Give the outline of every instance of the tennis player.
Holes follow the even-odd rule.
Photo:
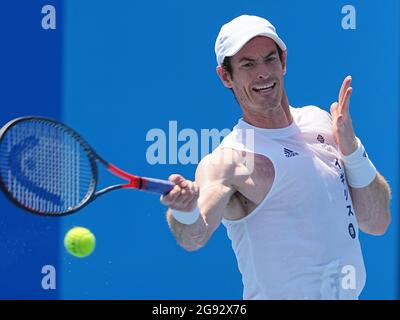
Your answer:
[[[390,222],[390,187],[370,160],[361,141],[354,132],[349,107],[352,77],[345,78],[340,90],[338,101],[332,104],[329,113],[315,106],[291,107],[284,86],[287,57],[286,46],[270,22],[260,17],[243,15],[222,26],[214,46],[218,64],[216,71],[224,86],[232,90],[243,112],[243,116],[217,149],[203,159],[196,170],[195,181],[188,180],[178,174],[171,175],[169,180],[177,184],[168,195],[161,197],[161,202],[169,207],[167,221],[179,244],[187,250],[194,251],[204,246],[221,223],[225,226],[233,247],[244,284],[243,299],[358,299],[365,283],[366,275],[359,240],[359,228],[367,234],[384,235]],[[243,132],[252,132],[252,139],[245,138]]]

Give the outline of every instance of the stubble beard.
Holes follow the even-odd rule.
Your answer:
[[[244,108],[248,110],[252,110],[257,113],[259,112],[263,113],[267,112],[272,112],[278,108],[281,105],[282,93],[280,89],[280,82],[277,82],[276,86],[279,86],[275,89],[279,91],[275,94],[275,96],[270,97],[266,97],[262,103],[260,103],[256,104],[254,99],[249,99],[249,97],[242,91],[239,98],[240,103]],[[236,101],[238,99],[235,94]],[[256,95],[258,94],[254,92],[255,96]]]

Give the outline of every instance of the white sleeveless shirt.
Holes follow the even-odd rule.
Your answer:
[[[273,185],[266,197],[249,215],[239,220],[233,221],[222,219],[236,255],[244,286],[243,299],[357,299],[364,286],[366,277],[363,259],[358,236],[358,225],[339,153],[333,139],[331,118],[329,113],[313,105],[301,108],[289,107],[294,120],[290,126],[282,129],[266,129],[254,127],[241,119],[230,134],[226,136],[218,148],[230,148],[264,155],[273,163],[275,174]],[[244,131],[249,128],[254,134],[254,146],[243,143]]]

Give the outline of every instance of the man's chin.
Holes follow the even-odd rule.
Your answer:
[[[267,101],[257,101],[259,102],[255,104],[256,108],[262,110],[274,110],[280,108],[280,104],[277,99],[270,99]]]
[[[259,97],[253,101],[255,102],[255,105],[262,107],[276,107],[278,104],[279,106],[279,100],[275,97],[271,97],[259,98]]]

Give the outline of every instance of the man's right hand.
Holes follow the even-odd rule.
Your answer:
[[[182,176],[178,174],[172,174],[168,180],[176,184],[174,188],[166,195],[162,195],[160,199],[161,203],[165,205],[174,210],[190,212],[190,211],[194,210],[197,205],[197,201],[199,197],[199,189],[195,182],[186,179]]]
[[[230,199],[236,190],[232,185],[230,181],[237,165],[234,161],[227,165],[224,161],[232,152],[228,149],[222,149],[206,156],[202,159],[196,170],[195,182],[190,181],[179,175],[174,174],[169,177],[170,181],[177,185],[168,194],[161,197],[161,202],[173,209],[178,211],[189,212],[194,211],[197,205],[201,216],[195,223],[188,225],[183,224],[176,220],[170,210],[167,215],[167,220],[169,225],[179,244],[188,251],[192,251],[197,250],[205,245],[221,222]],[[212,162],[211,157],[215,158]]]

